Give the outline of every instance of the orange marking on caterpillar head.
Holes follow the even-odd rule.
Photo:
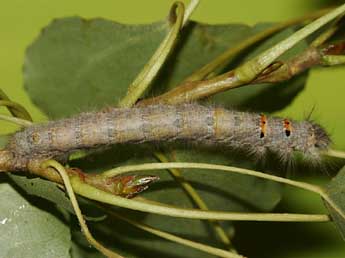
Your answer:
[[[260,131],[261,129],[260,138],[261,138],[265,137],[266,133],[267,123],[267,117],[263,114],[261,114],[260,117]]]
[[[284,125],[284,129],[286,136],[290,136],[291,133],[293,129],[291,123],[288,119],[284,119],[283,121]]]

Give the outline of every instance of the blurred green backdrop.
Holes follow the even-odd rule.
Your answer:
[[[63,0],[56,1],[38,0],[13,0],[2,1],[0,11],[0,87],[14,100],[24,105],[33,115],[36,122],[46,119],[43,114],[33,106],[23,90],[22,81],[22,67],[25,49],[38,35],[41,29],[48,24],[52,19],[65,16],[78,15],[88,18],[95,17],[102,17],[125,23],[147,23],[165,18],[173,1],[169,0],[113,0],[87,1],[77,0],[73,1]],[[251,236],[240,234],[239,241],[244,243],[246,236],[253,246],[253,254],[260,249],[259,257],[345,257],[345,249],[340,237],[330,224],[292,225],[263,224],[241,224],[242,230]],[[310,75],[306,89],[297,97],[291,105],[279,113],[302,120],[315,105],[313,118],[328,129],[332,136],[335,148],[345,150],[345,138],[341,135],[345,128],[345,121],[344,117],[345,103],[342,99],[345,92],[345,71],[344,67],[320,68],[313,69]],[[201,0],[201,4],[193,15],[192,19],[209,23],[241,23],[254,24],[258,22],[277,22],[300,16],[334,3],[337,1],[316,0],[312,1],[290,0],[281,1],[271,0],[254,1],[250,0],[233,1],[225,0]],[[290,207],[292,212],[319,212],[324,210],[320,201],[317,197],[289,188],[284,203],[285,207]],[[7,133],[16,129],[5,122],[0,121],[1,133]],[[271,243],[274,239],[275,252],[270,253]],[[276,244],[277,238],[281,238],[281,246]],[[265,229],[265,233],[256,232]],[[315,180],[320,180],[314,175]],[[308,245],[307,249],[302,247]]]

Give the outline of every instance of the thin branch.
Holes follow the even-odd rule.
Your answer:
[[[183,177],[182,172],[182,171],[176,168],[172,168],[168,169],[169,172],[176,182],[178,182],[187,194],[193,201],[201,210],[209,210],[207,205],[197,192],[189,182]],[[211,226],[220,239],[223,244],[228,247],[229,250],[235,252],[235,251],[234,247],[233,247],[230,239],[223,228],[221,226],[219,222],[214,220],[209,220],[209,222]],[[156,151],[155,155],[161,162],[166,163],[170,161],[163,153],[157,153]]]
[[[152,234],[170,241],[178,243],[201,251],[221,257],[236,258],[243,258],[243,256],[233,253],[217,248],[207,245],[179,237],[175,235],[159,230],[144,224],[130,219],[112,211],[108,209],[103,209],[109,214],[117,218],[125,221],[135,227],[143,230]]]
[[[33,123],[28,120],[23,119],[15,117],[4,115],[0,114],[0,120],[8,121],[9,122],[13,123],[22,127],[27,127],[33,124]]]
[[[327,14],[317,19],[296,32],[284,40],[281,41],[277,44],[271,48],[261,53],[257,56],[235,69],[235,75],[239,81],[247,83],[256,78],[256,76],[262,72],[266,68],[275,60],[280,56],[299,42],[329,22],[341,15],[345,12],[345,4],[344,4],[333,10]]]
[[[333,66],[337,65],[341,65],[345,64],[345,55],[325,55],[322,59],[322,64],[324,65]]]
[[[344,12],[345,8],[345,4],[318,19],[296,32],[286,39],[260,54],[256,57],[248,61],[239,67],[233,70],[208,80],[196,81],[189,81],[185,82],[173,89],[159,96],[153,98],[140,101],[137,105],[148,105],[156,103],[176,104],[193,101],[214,95],[215,94],[231,89],[246,85],[256,78],[259,75],[282,54],[303,39],[318,29],[325,24]]]
[[[7,106],[8,109],[11,114],[15,117],[17,117],[22,118],[27,120],[32,121],[31,117],[28,111],[23,107],[20,108],[25,110],[24,111],[23,113],[23,110],[19,110],[16,108],[10,107],[12,106]],[[5,92],[0,89],[0,100],[8,101],[12,102],[9,97],[5,94]],[[19,105],[18,103],[17,105]]]
[[[175,2],[171,8],[170,13],[170,20],[172,20],[173,24],[169,32],[156,51],[148,62],[137,76],[135,80],[131,84],[128,89],[127,95],[120,101],[119,106],[124,107],[129,107],[135,104],[136,102],[147,89],[151,83],[157,75],[160,69],[173,49],[177,41],[178,36],[181,29],[184,17],[184,5],[180,2]]]
[[[221,171],[242,174],[267,179],[273,181],[290,185],[313,192],[318,193],[320,192],[320,187],[318,186],[303,182],[297,181],[264,173],[252,170],[241,168],[229,166],[204,163],[175,162],[171,162],[169,163],[151,163],[136,165],[131,165],[118,167],[103,173],[102,175],[106,177],[111,177],[123,174],[124,173],[136,171],[144,171],[158,169],[184,168],[193,169],[204,169]]]
[[[28,111],[21,105],[15,102],[8,100],[0,100],[0,106],[5,106],[14,113],[16,117],[24,119],[30,121],[32,121],[32,119]]]
[[[232,61],[232,59],[242,52],[242,51],[272,35],[288,27],[308,20],[312,20],[321,16],[330,11],[330,9],[325,9],[318,11],[299,18],[284,22],[276,24],[269,28],[249,37],[241,42],[237,46],[232,46],[209,63],[205,65],[201,68],[184,80],[187,81],[197,81],[205,79],[209,79],[215,76],[216,71],[220,71],[227,66],[226,65]]]
[[[187,23],[191,15],[195,10],[199,4],[200,2],[200,0],[191,0],[187,7],[186,8],[185,13],[183,18],[183,22],[182,26],[184,27]]]
[[[341,24],[343,17],[340,17],[336,19],[330,27],[315,38],[310,45],[312,47],[318,47],[323,44],[335,34],[340,28],[342,24]]]
[[[60,175],[62,179],[69,197],[74,210],[79,222],[82,229],[82,231],[89,243],[93,246],[103,254],[108,257],[115,258],[123,258],[122,256],[106,248],[95,239],[93,237],[89,230],[85,221],[82,214],[75,195],[68,175],[65,169],[61,164],[54,160],[49,160],[43,163],[42,164],[42,168],[46,168],[50,167],[55,169]]]
[[[306,222],[325,221],[329,221],[329,217],[326,215],[295,214],[245,213],[227,212],[215,211],[206,211],[194,209],[185,209],[170,207],[166,205],[155,205],[134,200],[125,199],[100,190],[86,184],[78,177],[72,177],[71,180],[74,190],[81,195],[90,199],[126,208],[147,212],[170,216],[197,219],[235,220],[273,221],[302,221]],[[318,194],[325,197],[325,193],[320,187],[306,183],[270,175],[255,171],[239,168],[219,165],[200,163],[154,163],[152,164],[148,164],[120,167],[107,173],[107,176],[117,175],[123,173],[131,171],[138,171],[156,169],[179,168],[209,169],[218,171],[217,170],[248,175],[266,179],[295,186]],[[330,202],[332,206],[337,206]]]
[[[137,165],[119,167],[109,171],[103,176],[112,176],[117,175],[131,171],[142,171],[155,169],[178,168],[202,169],[219,170],[221,171],[235,173],[253,176],[266,179],[277,182],[287,184],[293,186],[316,193],[319,195],[335,209],[339,214],[341,216],[345,219],[345,214],[333,201],[328,195],[323,188],[318,186],[303,182],[280,177],[242,168],[221,165],[217,165],[204,163],[184,163],[153,163]]]
[[[334,157],[344,159],[345,159],[345,152],[337,150],[333,150],[331,149],[329,150],[323,154],[327,156]]]
[[[207,211],[195,209],[179,208],[172,207],[164,204],[159,205],[138,201],[134,199],[126,199],[100,190],[83,182],[77,177],[71,178],[71,183],[75,192],[84,197],[104,203],[139,211],[146,212],[168,216],[195,219],[231,220],[234,221],[253,221],[298,222],[326,222],[330,221],[329,215],[317,214],[300,214],[278,213],[247,213],[233,212],[211,211]]]

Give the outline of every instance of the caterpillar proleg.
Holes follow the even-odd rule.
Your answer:
[[[22,169],[30,159],[37,159],[60,158],[75,151],[85,149],[93,149],[110,145],[129,143],[137,144],[147,142],[166,142],[185,141],[205,145],[220,145],[235,150],[240,150],[263,156],[268,151],[276,153],[281,156],[286,157],[296,151],[302,153],[307,159],[320,160],[320,151],[327,149],[330,139],[324,129],[317,124],[307,121],[300,122],[276,117],[268,117],[262,114],[235,111],[217,107],[211,107],[194,104],[184,104],[179,106],[167,105],[155,105],[143,107],[125,108],[109,108],[96,112],[82,113],[73,117],[31,126],[14,134],[11,138],[5,150],[11,154],[18,169]]]

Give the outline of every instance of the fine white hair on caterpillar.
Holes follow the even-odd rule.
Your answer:
[[[296,121],[254,113],[235,111],[217,107],[211,107],[194,104],[184,104],[180,105],[155,105],[143,107],[125,108],[107,108],[97,112],[82,113],[73,117],[30,126],[12,136],[4,150],[9,154],[16,166],[10,166],[16,169],[24,169],[30,159],[47,159],[52,158],[60,160],[68,154],[78,150],[99,148],[111,145],[128,143],[137,144],[147,142],[156,142],[160,143],[181,141],[204,145],[224,146],[234,150],[239,150],[262,157],[268,152],[274,152],[284,160],[288,160],[294,152],[300,152],[305,158],[318,162],[320,158],[321,151],[327,149],[330,143],[330,138],[324,129],[317,124],[307,121]]]

